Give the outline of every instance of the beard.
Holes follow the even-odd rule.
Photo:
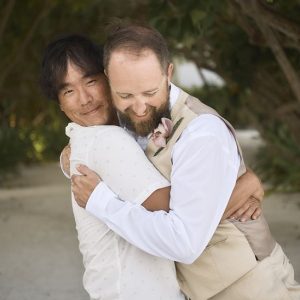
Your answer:
[[[133,118],[132,118],[135,114],[130,107],[126,109],[124,113],[119,111],[118,112],[119,118],[122,124],[128,129],[136,133],[137,135],[145,137],[150,133],[154,131],[154,129],[158,127],[159,123],[161,123],[161,118],[167,118],[171,119],[171,116],[169,104],[169,92],[167,98],[161,106],[157,108],[146,103],[146,113],[148,117],[145,121],[135,122]]]

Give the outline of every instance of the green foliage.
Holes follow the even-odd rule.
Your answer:
[[[237,127],[254,127],[259,130],[267,145],[264,153],[260,155],[259,160],[260,170],[268,181],[274,183],[274,187],[299,190],[300,146],[299,130],[300,126],[300,100],[296,98],[278,60],[272,50],[272,46],[265,37],[256,20],[258,18],[273,30],[277,39],[293,69],[299,77],[300,61],[299,51],[300,47],[299,37],[300,27],[298,15],[300,7],[299,1],[294,0],[290,1],[277,0],[273,1],[255,1],[261,4],[258,12],[244,10],[241,6],[249,8],[249,2],[225,1],[159,1],[153,6],[152,15],[153,24],[157,26],[167,38],[174,52],[194,61],[199,68],[206,68],[219,74],[226,81],[226,86],[222,88],[208,87],[192,92],[199,97],[206,103],[214,107]]]
[[[64,129],[66,124],[66,120],[58,111],[53,104],[49,106],[49,110],[47,115],[40,124],[29,124],[25,126],[15,127],[2,126],[0,129],[0,145],[1,143],[0,152],[1,159],[0,166],[0,182],[9,175],[10,172],[16,172],[20,164],[49,160],[57,160],[62,149],[68,142],[67,138],[64,134]]]
[[[64,131],[66,121],[56,103],[45,100],[39,88],[38,82],[41,58],[45,46],[57,36],[68,33],[81,33],[89,36],[99,43],[104,43],[104,27],[110,17],[123,17],[128,16],[135,11],[136,7],[135,1],[97,0],[82,1],[78,0],[66,0],[62,1],[54,0],[41,1],[37,0],[29,0],[27,1],[0,1],[0,65],[1,69],[0,78],[0,134],[1,150],[0,181],[7,172],[16,170],[20,163],[27,163],[58,158],[59,153],[67,141]],[[14,5],[9,9],[10,3]]]
[[[51,119],[50,116],[43,126],[37,126],[36,128],[32,128],[31,132],[30,137],[34,150],[35,155],[35,159],[42,161],[47,160],[57,160],[61,151],[62,151],[63,147],[67,145],[68,141],[67,137],[64,133],[66,122],[63,121],[63,119],[55,118]]]
[[[167,38],[171,46],[175,48],[180,48],[184,47],[191,50],[195,47],[195,42],[200,37],[204,37],[209,32],[213,30],[213,28],[216,24],[214,23],[215,19],[213,14],[217,11],[221,11],[224,7],[224,2],[216,1],[199,1],[195,0],[179,1],[158,1],[160,0],[151,2],[149,14],[150,23],[155,27],[159,29],[163,35]]]
[[[231,124],[236,128],[247,128],[249,124],[249,118],[247,113],[243,109],[243,97],[231,90],[226,86],[221,87],[210,85],[204,85],[203,87],[191,89],[189,93],[201,100],[204,103],[215,109],[217,112],[228,120],[230,120]]]
[[[273,190],[292,191],[300,191],[300,166],[298,162],[300,155],[300,149],[297,143],[288,130],[283,124],[277,124],[273,126],[272,130],[266,130],[264,134],[268,135],[268,140],[272,141],[272,143],[268,143],[265,147],[261,148],[257,156],[258,162],[258,170],[263,177],[264,181],[271,183]]]
[[[247,5],[248,1],[190,0],[181,1],[175,0],[130,0],[126,1],[114,0],[44,0],[28,0],[26,1],[0,1],[0,90],[1,152],[2,156],[0,172],[4,173],[23,161],[28,162],[56,158],[66,141],[64,130],[66,122],[56,104],[45,101],[38,87],[38,77],[41,57],[44,48],[54,37],[65,33],[78,32],[89,36],[100,43],[105,41],[104,29],[111,18],[119,18],[150,23],[164,35],[173,53],[194,61],[199,68],[205,68],[215,72],[223,78],[227,85],[222,88],[206,87],[192,92],[206,103],[214,107],[237,127],[256,127],[267,143],[266,151],[260,155],[261,170],[267,170],[267,179],[282,188],[292,187],[299,189],[299,169],[300,159],[298,150],[300,146],[299,130],[300,126],[300,106],[278,62],[255,20],[258,15],[246,14],[240,5]],[[272,18],[262,13],[263,21],[277,20],[272,25],[272,29],[291,65],[299,76],[300,62],[299,14],[300,4],[298,0],[255,1],[262,4]]]
[[[0,130],[0,154],[1,158],[0,163],[0,184],[2,179],[6,177],[7,173],[17,171],[16,166],[20,163],[25,161],[27,157],[27,153],[31,151],[30,147],[30,143],[27,142],[24,132],[20,132],[14,128],[2,127]]]

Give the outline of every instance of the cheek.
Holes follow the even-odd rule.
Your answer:
[[[113,104],[116,109],[122,112],[124,112],[129,106],[130,105],[123,100],[115,98],[113,98]]]
[[[73,115],[72,111],[69,107],[62,105],[60,105],[60,108],[63,113],[64,113],[70,120]]]
[[[109,91],[105,88],[105,86],[100,85],[96,85],[92,87],[91,86],[90,93],[92,93],[94,99],[99,100],[103,99],[107,99],[108,95],[109,95]]]
[[[161,92],[155,100],[156,100],[156,102],[161,104],[166,102],[168,97],[168,93],[164,91],[162,92]]]

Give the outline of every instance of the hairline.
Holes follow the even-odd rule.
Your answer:
[[[134,57],[138,60],[139,58],[147,56],[147,53],[145,56],[144,53],[149,51],[150,52],[155,56],[158,62],[163,73],[163,74],[167,74],[168,68],[169,64],[170,66],[170,61],[166,59],[164,59],[163,64],[161,61],[159,57],[155,51],[151,48],[147,46],[137,49],[133,46],[135,45],[130,43],[126,44],[121,45],[118,46],[112,49],[111,48],[110,54],[104,62],[104,70],[107,75],[108,75],[108,67],[113,55],[116,53],[126,53]]]

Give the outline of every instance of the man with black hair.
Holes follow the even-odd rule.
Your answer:
[[[72,196],[72,204],[78,235],[80,250],[82,254],[85,268],[83,283],[91,299],[147,299],[151,300],[158,299],[183,299],[176,277],[175,267],[172,261],[150,255],[130,244],[113,232],[102,222],[77,205]],[[41,83],[43,90],[48,97],[56,100],[67,117],[73,122],[68,127],[70,137],[77,130],[94,130],[96,125],[108,124],[113,125],[118,123],[116,113],[111,104],[109,88],[106,78],[103,72],[102,57],[102,51],[89,40],[84,37],[76,35],[72,35],[57,40],[47,46],[44,56],[42,66]],[[103,137],[100,143],[94,142],[94,146],[83,145],[83,140],[78,142],[83,148],[79,153],[72,149],[71,171],[75,169],[75,163],[79,158],[82,163],[88,164],[88,160],[82,153],[92,156],[101,154],[96,147],[103,144]],[[147,161],[153,169],[146,173],[152,175],[151,183],[158,176],[163,176],[152,172],[157,172],[153,166]],[[165,187],[166,179],[159,179],[159,187]],[[137,200],[140,204],[147,196]],[[155,193],[154,186],[151,191]],[[105,133],[104,137],[110,137]],[[146,177],[146,182],[150,182]]]

